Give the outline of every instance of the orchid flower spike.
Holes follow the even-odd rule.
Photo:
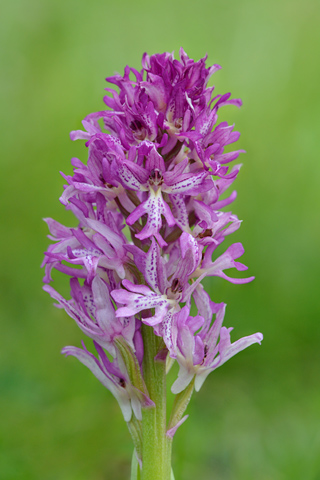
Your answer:
[[[45,268],[44,289],[75,322],[83,334],[93,341],[94,353],[83,347],[65,346],[61,353],[78,358],[115,397],[127,423],[134,443],[132,479],[171,480],[170,452],[173,435],[187,417],[184,413],[194,390],[199,391],[209,374],[239,352],[251,345],[262,341],[262,333],[256,333],[231,342],[230,335],[232,328],[223,326],[226,304],[215,303],[205,290],[201,281],[206,277],[219,277],[239,286],[254,280],[253,276],[242,277],[247,266],[238,261],[245,251],[241,243],[233,243],[223,252],[217,252],[226,237],[240,228],[241,220],[229,209],[236,197],[236,190],[226,193],[238,176],[242,164],[232,164],[245,150],[231,147],[241,135],[225,121],[219,122],[219,109],[229,105],[241,107],[241,100],[232,98],[230,93],[215,96],[213,87],[208,87],[209,78],[220,69],[220,65],[206,66],[206,57],[194,62],[181,47],[178,60],[170,53],[143,55],[141,71],[125,66],[124,75],[117,74],[106,79],[114,88],[106,88],[107,93],[104,99],[107,109],[87,115],[83,122],[83,129],[71,132],[71,140],[84,139],[88,150],[88,160],[86,164],[76,158],[72,158],[73,175],[62,175],[66,182],[60,201],[77,219],[77,227],[65,226],[50,218],[45,219],[50,231],[51,244],[45,253],[43,264]],[[179,372],[171,388],[175,398],[170,418],[166,421],[166,374],[173,362],[178,362]],[[50,285],[54,280],[57,270],[70,280],[70,298],[66,299]],[[231,269],[241,272],[235,277],[225,272]],[[193,304],[196,308],[195,316],[190,313]]]

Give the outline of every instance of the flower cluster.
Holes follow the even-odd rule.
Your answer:
[[[108,95],[104,99],[108,109],[88,115],[83,122],[84,131],[80,130],[71,132],[71,139],[85,139],[88,150],[88,161],[86,165],[76,158],[72,159],[73,176],[65,175],[66,185],[60,200],[78,219],[78,228],[68,228],[51,219],[46,219],[53,243],[45,254],[45,283],[50,284],[52,268],[70,276],[71,300],[66,300],[49,285],[43,287],[75,321],[82,331],[93,340],[97,357],[85,348],[65,347],[62,353],[75,356],[112,392],[119,403],[126,421],[141,420],[141,408],[153,406],[144,381],[142,366],[145,346],[141,332],[143,324],[153,328],[154,334],[163,339],[159,359],[176,360],[179,365],[178,377],[172,386],[172,393],[179,394],[191,384],[199,391],[208,374],[246,347],[262,340],[262,334],[257,333],[231,343],[230,336],[231,328],[222,327],[226,304],[213,303],[200,282],[207,276],[217,276],[237,284],[250,282],[255,277],[233,278],[225,273],[230,267],[242,272],[248,268],[237,260],[245,251],[240,243],[233,244],[218,256],[216,250],[226,237],[239,228],[241,221],[226,208],[235,200],[236,192],[223,195],[237,177],[241,165],[229,166],[243,150],[226,151],[227,147],[237,141],[240,134],[225,122],[218,123],[218,110],[225,105],[241,106],[240,99],[231,99],[229,94],[213,96],[214,87],[207,87],[209,77],[221,67],[206,68],[206,57],[195,63],[181,48],[179,61],[170,53],[143,56],[141,72],[126,66],[123,77],[118,74],[106,80],[118,87],[118,91],[107,88]],[[199,313],[195,316],[190,315],[192,297]]]

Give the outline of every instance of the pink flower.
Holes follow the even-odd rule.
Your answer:
[[[217,276],[236,284],[250,283],[255,277],[231,278],[224,272],[232,267],[241,272],[248,268],[236,260],[245,252],[241,243],[234,243],[218,256],[216,250],[228,236],[240,227],[241,221],[229,209],[236,196],[236,191],[227,192],[239,174],[241,165],[231,165],[244,150],[230,148],[241,136],[228,122],[218,123],[219,110],[226,105],[241,106],[241,99],[232,99],[230,93],[212,96],[215,87],[207,87],[209,77],[219,69],[219,65],[206,66],[206,57],[195,62],[181,49],[178,61],[171,53],[143,55],[141,72],[127,66],[123,75],[117,74],[106,79],[118,89],[107,88],[108,95],[103,99],[108,109],[87,115],[83,122],[84,129],[71,132],[71,140],[84,139],[88,148],[88,161],[86,165],[76,158],[72,159],[73,175],[63,175],[66,182],[60,201],[77,218],[78,226],[68,228],[52,219],[46,219],[53,243],[45,253],[45,283],[51,283],[57,270],[70,277],[70,300],[66,299],[48,284],[44,288],[76,323],[83,333],[93,340],[97,358],[85,348],[67,347],[62,352],[77,357],[114,394],[127,422],[141,421],[141,409],[153,405],[145,386],[141,367],[146,347],[141,331],[144,324],[152,327],[154,334],[163,339],[156,360],[163,361],[168,357],[179,364],[179,374],[172,387],[174,394],[200,389],[207,375],[250,344],[262,342],[262,334],[256,333],[231,343],[230,336],[231,328],[222,327],[226,305],[213,303],[200,282],[207,276]],[[178,414],[167,429],[171,437],[184,419]],[[135,422],[133,436],[138,442],[140,424]],[[199,314],[190,317],[190,310],[193,299]]]

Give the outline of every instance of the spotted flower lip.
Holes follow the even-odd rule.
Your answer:
[[[116,316],[130,315],[134,315],[139,312],[155,308],[155,314],[150,317],[143,318],[143,322],[153,326],[162,322],[169,310],[172,314],[180,309],[179,303],[189,301],[192,293],[199,281],[190,285],[189,280],[196,269],[200,261],[200,254],[197,243],[191,235],[183,234],[180,241],[180,255],[176,261],[177,265],[173,275],[170,270],[170,265],[163,264],[160,251],[159,245],[153,240],[142,266],[144,277],[149,286],[143,285],[135,285],[131,282],[123,279],[122,284],[127,290],[121,289],[112,291],[111,295],[117,303],[126,305],[117,309]]]
[[[261,333],[256,333],[231,343],[230,333],[234,328],[227,328],[222,326],[225,313],[226,304],[218,305],[212,304],[212,313],[217,316],[210,327],[211,319],[205,319],[201,317],[189,317],[189,308],[185,307],[177,314],[176,325],[177,332],[175,336],[177,357],[180,369],[177,379],[172,386],[172,392],[176,394],[184,390],[195,375],[195,390],[199,391],[205,380],[210,373],[238,353],[254,343],[261,343],[263,336]]]
[[[136,331],[139,327],[139,323],[133,316],[117,318],[111,301],[108,288],[106,284],[99,276],[95,276],[91,285],[87,284],[80,286],[78,279],[72,278],[70,282],[72,300],[66,300],[49,285],[43,287],[60,306],[72,317],[83,332],[103,347],[112,355],[116,355],[116,350],[113,342],[115,337],[122,336],[135,351],[134,339]]]
[[[229,106],[241,107],[241,100],[232,98],[230,93],[216,94],[207,82],[221,67],[215,64],[209,68],[206,64],[207,56],[194,62],[181,47],[178,60],[170,53],[143,55],[141,71],[126,65],[124,73],[106,77],[109,84],[104,99],[107,109],[88,114],[82,122],[83,130],[73,130],[70,135],[72,140],[84,140],[88,151],[88,162],[72,157],[73,174],[61,174],[66,182],[59,201],[74,215],[78,225],[67,227],[50,218],[45,219],[50,231],[51,244],[45,253],[43,264],[45,268],[44,289],[75,322],[82,332],[93,341],[95,355],[85,348],[65,347],[62,353],[77,357],[117,399],[125,419],[132,428],[136,451],[140,441],[142,409],[154,406],[145,387],[142,365],[148,345],[142,332],[150,331],[162,339],[156,361],[176,361],[179,366],[178,376],[171,387],[177,398],[178,410],[164,430],[170,439],[187,416],[181,417],[194,388],[198,391],[209,374],[243,349],[262,340],[262,333],[255,333],[231,343],[230,334],[232,328],[224,328],[225,303],[214,303],[201,283],[205,277],[216,276],[235,284],[250,283],[255,277],[234,278],[225,273],[231,268],[243,273],[248,268],[237,260],[245,253],[242,244],[238,242],[219,252],[226,237],[240,228],[241,221],[230,209],[237,195],[233,187],[242,166],[236,161],[243,150],[234,146],[240,136],[234,125],[219,121],[220,109]],[[70,278],[70,299],[64,298],[52,285],[57,270]],[[189,315],[192,304],[196,310],[195,315]]]
[[[116,232],[114,219],[109,217],[107,225],[106,218],[104,222],[91,218],[86,218],[81,214],[82,224],[82,228],[66,228],[51,219],[45,219],[49,227],[52,234],[51,238],[58,241],[56,245],[51,245],[45,255],[43,266],[46,266],[46,273],[44,279],[47,283],[52,280],[51,275],[52,268],[56,268],[63,272],[79,278],[86,278],[89,283],[94,279],[98,268],[105,268],[115,270],[120,279],[125,277],[125,267],[128,260],[124,246],[124,238],[120,231]],[[73,267],[67,266],[61,262],[67,262],[73,266],[84,266],[81,270]]]
[[[142,420],[141,406],[148,408],[155,405],[144,393],[137,390],[131,383],[126,371],[121,370],[121,364],[116,359],[111,363],[103,350],[98,344],[94,342],[95,348],[98,354],[98,360],[94,355],[88,351],[83,342],[83,349],[71,346],[64,347],[61,352],[67,356],[74,356],[90,370],[96,377],[114,396],[118,402],[126,422],[130,422],[133,412],[138,420]]]
[[[163,194],[178,195],[196,195],[212,188],[212,181],[206,179],[208,173],[202,170],[196,171],[188,171],[188,158],[185,159],[168,171],[161,155],[153,148],[147,156],[144,166],[140,166],[136,163],[128,161],[117,162],[117,171],[119,180],[125,188],[139,192],[148,192],[148,197],[138,206],[131,212],[127,219],[127,224],[132,225],[144,215],[148,215],[148,219],[142,231],[135,236],[141,240],[155,236],[162,247],[167,245],[159,233],[162,226],[162,214],[170,227],[176,225],[176,220],[172,212],[167,203],[163,198]]]

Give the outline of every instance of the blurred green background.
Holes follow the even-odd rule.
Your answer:
[[[183,49],[196,60],[208,53],[208,64],[219,63],[224,68],[213,76],[217,93],[229,92],[243,99],[243,108],[225,107],[219,117],[235,124],[242,133],[239,147],[248,151],[241,159],[244,165],[237,182],[238,197],[232,209],[245,222],[231,240],[242,242],[246,250],[243,260],[257,279],[252,284],[236,286],[217,278],[206,282],[214,300],[228,302],[225,326],[234,326],[233,339],[261,330],[265,337],[261,347],[254,345],[210,376],[189,407],[190,418],[177,432],[174,443],[174,469],[177,480],[320,480],[320,448],[319,197],[319,91],[320,3],[313,0],[253,0],[162,2],[65,1],[16,0],[2,5],[1,50],[1,228],[1,317],[0,480],[128,480],[132,443],[115,400],[80,363],[59,353],[64,345],[79,345],[82,335],[65,313],[53,307],[51,299],[41,290],[43,273],[39,267],[48,242],[43,217],[49,216],[71,225],[72,220],[58,200],[64,182],[58,171],[71,173],[70,158],[74,155],[86,160],[85,145],[69,141],[69,130],[80,128],[83,116],[103,108],[104,78],[129,65],[139,68],[142,52],[153,53]]]

